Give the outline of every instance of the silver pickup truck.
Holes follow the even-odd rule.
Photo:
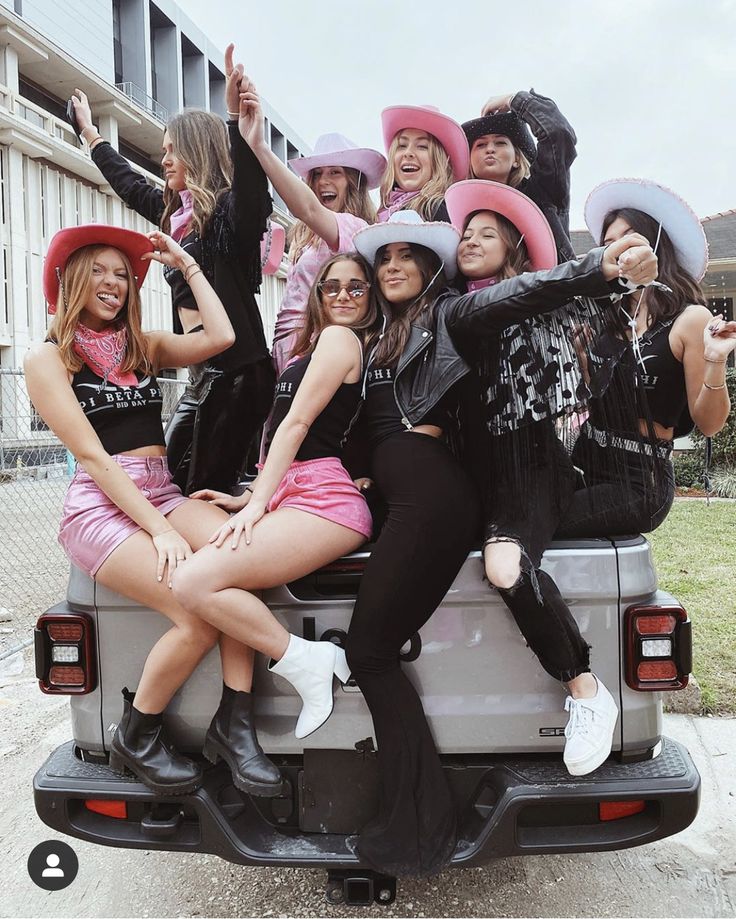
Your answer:
[[[635,537],[557,542],[545,553],[544,567],[555,579],[593,650],[593,664],[621,708],[610,759],[591,775],[573,779],[562,765],[565,689],[546,674],[527,647],[509,611],[483,579],[479,552],[471,553],[439,610],[403,650],[404,666],[420,692],[456,800],[461,836],[452,865],[465,868],[500,856],[608,850],[643,844],[678,832],[691,824],[698,810],[700,779],[686,748],[662,735],[661,692],[685,687],[691,667],[690,621],[675,598],[658,588],[647,540]],[[391,903],[396,881],[363,869],[345,842],[377,810],[377,778],[372,722],[359,689],[350,683],[336,690],[335,710],[325,725],[303,742],[292,734],[302,700],[260,660],[256,672],[258,734],[264,748],[286,775],[282,797],[252,798],[236,790],[225,765],[207,766],[203,785],[189,796],[157,797],[136,779],[117,776],[107,765],[109,744],[121,713],[121,687],[134,687],[149,649],[168,627],[164,618],[109,591],[72,568],[67,599],[40,617],[35,634],[37,675],[43,692],[70,694],[73,737],[51,754],[34,779],[35,804],[40,818],[55,830],[102,845],[216,854],[237,864],[323,867],[328,870],[327,895],[330,902]],[[343,642],[370,545],[300,580],[266,592],[265,601],[286,627],[308,638]],[[208,655],[168,708],[168,731],[178,748],[199,757],[208,723],[219,701],[221,678],[218,653]]]

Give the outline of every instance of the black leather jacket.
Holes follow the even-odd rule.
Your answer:
[[[567,262],[549,270],[523,274],[469,294],[461,294],[449,288],[438,297],[427,324],[413,323],[408,342],[400,359],[394,381],[394,394],[405,426],[410,429],[422,419],[451,387],[471,370],[463,354],[463,343],[499,335],[506,328],[534,315],[555,310],[577,296],[594,298],[607,297],[613,292],[600,269],[604,248],[596,248],[579,260]]]

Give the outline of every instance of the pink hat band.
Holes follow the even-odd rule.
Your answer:
[[[282,261],[285,249],[285,230],[281,225],[273,221],[269,221],[268,229],[262,238],[260,243],[261,259],[261,266],[263,274],[268,275],[274,275],[278,270]]]

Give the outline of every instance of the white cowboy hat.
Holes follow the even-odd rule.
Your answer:
[[[294,172],[305,180],[312,169],[333,166],[340,166],[354,169],[362,173],[369,189],[378,187],[387,164],[385,157],[378,151],[368,148],[359,148],[346,137],[337,132],[318,136],[312,155],[289,159],[288,163]]]
[[[379,249],[391,243],[407,243],[421,245],[433,251],[443,263],[445,275],[449,278],[453,277],[457,272],[456,258],[460,235],[457,229],[445,222],[425,222],[417,212],[412,210],[404,210],[393,213],[388,221],[363,228],[353,236],[353,246],[372,265]]]
[[[660,223],[672,242],[679,262],[696,280],[700,281],[706,272],[708,260],[708,244],[700,219],[686,202],[672,190],[651,180],[631,178],[617,178],[602,183],[591,191],[585,205],[585,221],[596,243],[600,242],[604,219],[610,211],[625,208],[632,208],[642,211]],[[651,245],[655,245],[655,240],[650,240]]]

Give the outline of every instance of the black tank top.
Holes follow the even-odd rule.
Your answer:
[[[354,383],[342,383],[330,401],[312,423],[295,457],[299,461],[341,456],[343,443],[353,420],[356,415],[360,401],[362,384],[360,380]],[[293,362],[283,371],[276,385],[274,405],[268,421],[265,452],[269,451],[276,430],[286,416],[311,361],[311,354]]]
[[[401,420],[402,416],[394,394],[394,382],[397,366],[383,367],[370,366],[366,375],[366,412],[368,437],[373,448],[392,435],[409,430]],[[451,409],[457,399],[454,386],[416,424],[421,425],[432,425],[438,427],[444,432],[448,429],[451,419]]]
[[[98,436],[105,450],[111,454],[118,454],[142,447],[165,444],[161,419],[162,403],[161,389],[155,376],[136,373],[138,384],[132,387],[118,386],[110,382],[106,383],[85,363],[73,377],[72,388],[85,414]]]

